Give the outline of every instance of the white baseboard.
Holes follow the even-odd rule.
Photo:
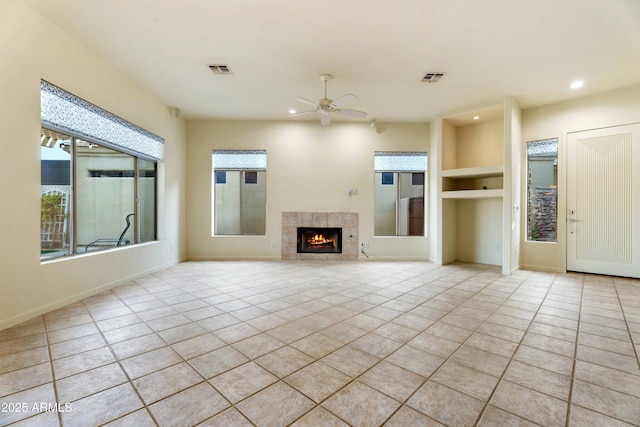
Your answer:
[[[87,290],[83,292],[66,297],[49,303],[12,317],[0,320],[0,330],[14,326],[39,316],[64,307],[68,305],[126,283],[130,281],[148,274],[176,265],[179,262],[170,262],[135,274],[101,286]]]

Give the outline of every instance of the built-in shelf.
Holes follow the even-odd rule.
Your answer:
[[[474,199],[497,198],[503,198],[503,189],[488,189],[486,190],[467,190],[449,191],[445,191],[441,193],[443,199]]]
[[[442,178],[478,178],[499,177],[503,176],[504,170],[504,165],[497,165],[495,166],[489,166],[473,167],[456,169],[452,169],[442,170]]]
[[[485,166],[444,170],[442,172],[442,198],[475,198],[502,197],[503,179],[504,168],[502,164],[495,166]],[[452,193],[461,193],[459,196]]]

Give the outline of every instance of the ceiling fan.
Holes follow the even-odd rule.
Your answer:
[[[316,112],[320,113],[320,121],[323,126],[328,125],[331,121],[330,113],[335,113],[346,116],[356,118],[365,118],[368,114],[362,111],[340,108],[343,106],[357,99],[357,97],[353,94],[346,94],[334,100],[327,98],[327,82],[332,76],[328,74],[324,74],[320,76],[320,80],[324,83],[324,97],[317,102],[311,101],[307,99],[299,97],[293,97],[296,101],[313,106],[316,109],[312,110],[290,114],[288,117],[294,117],[316,113]]]

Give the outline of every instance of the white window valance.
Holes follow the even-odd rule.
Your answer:
[[[48,82],[41,80],[41,122],[44,127],[67,133],[119,150],[153,160],[162,160],[164,139],[138,126],[76,96]]]
[[[213,169],[220,170],[244,170],[248,169],[253,170],[266,170],[266,150],[212,150],[213,162]]]
[[[427,152],[389,152],[375,151],[374,168],[376,172],[387,171],[392,171],[423,172],[427,170]]]

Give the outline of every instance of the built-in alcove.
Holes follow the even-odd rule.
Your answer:
[[[518,182],[519,165],[518,157],[511,153],[518,150],[519,109],[509,97],[503,103],[488,107],[440,118],[438,122],[441,154],[440,187],[439,201],[440,205],[440,223],[438,241],[439,261],[445,264],[456,261],[472,262],[502,266],[502,274],[510,274],[513,265],[517,264],[518,248],[514,247],[519,238],[518,218],[519,212],[517,190],[513,190],[513,184]],[[512,207],[512,199],[517,201]]]

